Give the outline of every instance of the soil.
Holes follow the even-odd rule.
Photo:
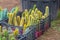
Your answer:
[[[50,28],[45,32],[43,32],[45,33],[36,40],[60,40],[60,21],[58,22],[57,23],[56,21],[52,23],[52,26],[55,26]]]
[[[51,27],[49,30],[45,32],[42,36],[37,39],[38,40],[60,40],[60,32],[56,31],[58,30],[53,30]]]

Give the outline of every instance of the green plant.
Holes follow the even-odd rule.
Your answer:
[[[57,19],[60,19],[60,11],[59,9]]]
[[[51,28],[60,32],[60,20],[55,20],[51,22]]]

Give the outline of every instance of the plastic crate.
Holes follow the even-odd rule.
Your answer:
[[[41,24],[43,24],[43,23],[40,24],[40,23],[36,25],[33,25],[25,30],[29,30],[24,33],[23,36],[21,35],[20,36],[18,35],[19,37],[18,37],[18,40],[35,40],[37,38],[42,35],[42,29],[40,27],[44,27]],[[12,29],[15,28],[16,26],[12,26],[7,23],[7,20],[6,20],[0,23],[2,26],[6,26],[8,28],[11,27]],[[21,30],[22,28],[17,27]],[[37,30],[37,29],[39,29]],[[42,22],[42,21],[41,21]]]
[[[42,34],[42,30],[38,29],[40,30],[37,30],[37,26],[35,25],[34,25],[30,27],[31,31],[30,29],[26,34],[23,35],[26,36],[19,39],[22,40],[20,39],[24,40],[34,40],[41,36]],[[40,27],[39,25],[38,27]],[[42,27],[42,26],[41,25],[41,27]]]
[[[47,22],[49,24],[49,17],[47,17],[47,18],[39,22],[42,22],[36,25],[31,26],[32,30],[29,31],[31,32],[26,33],[26,35],[25,39],[28,40],[33,40],[34,38],[34,40],[41,36],[42,35],[45,30],[46,32],[46,28],[48,29],[47,27],[50,27],[49,26],[49,25],[46,27],[46,26],[45,26]],[[37,31],[37,29],[38,29],[38,30]]]
[[[44,20],[44,24],[45,22],[44,27],[45,32],[49,27],[50,23],[49,25],[49,16],[45,19]]]
[[[44,28],[45,30],[43,23],[44,25],[43,21],[41,21],[42,23],[41,22],[37,28],[37,25],[34,25],[26,29],[27,30],[29,31],[27,32],[22,35],[17,35],[20,37],[16,37],[19,39],[17,40],[34,40],[38,38],[38,37],[42,35],[42,32],[44,32]],[[0,23],[2,26],[13,27],[15,26],[11,26],[6,23],[7,22],[2,23],[4,22]],[[36,29],[39,28],[38,30]],[[42,28],[41,29],[41,27],[42,27]],[[21,29],[21,28],[20,27],[20,29]]]
[[[22,35],[22,32],[20,36],[19,34],[17,38],[19,39],[17,40],[34,40],[41,36],[45,30],[46,28],[45,24],[46,25],[47,25],[47,23],[50,25],[51,19],[50,15],[45,19],[40,19],[40,23],[39,23],[35,25],[33,25],[26,29],[27,30],[29,30],[27,32]],[[7,20],[4,20],[0,22],[1,25],[3,26],[7,26],[7,28],[10,27],[13,29],[17,26],[9,25],[7,22],[8,18]],[[21,31],[22,29],[23,28],[18,27],[19,28],[20,28]],[[16,14],[19,15],[19,14],[20,13]],[[49,26],[48,26],[46,27],[51,27]],[[47,28],[47,29],[48,29],[49,28]]]
[[[33,26],[32,26],[30,31],[29,32],[25,34],[26,38],[26,40],[35,40],[35,33],[34,35],[35,31],[35,27]]]
[[[58,1],[56,0],[21,0],[22,4],[22,10],[28,9],[32,8],[34,4],[36,4],[38,9],[42,11],[44,14],[45,12],[45,10],[44,10],[46,6],[49,6],[49,11],[50,9],[49,13],[51,16],[51,20],[55,19],[57,16],[58,5]],[[53,17],[53,15],[54,15],[54,16]]]
[[[42,35],[42,34],[45,30],[45,25],[44,27],[46,20],[45,22],[45,19],[40,19],[40,23],[39,23],[35,25],[33,25],[26,29],[27,30],[29,30],[25,33],[17,36],[18,40],[34,40],[38,38],[38,37]],[[13,28],[12,29],[16,27],[17,26],[9,25],[7,22],[8,18],[7,20],[4,20],[0,22],[1,25],[3,26],[7,26],[7,28],[9,27]],[[50,19],[50,15],[49,14],[48,20],[47,19],[46,17],[46,19],[47,21],[49,25],[50,20],[49,19]],[[22,28],[18,27],[20,31],[21,29],[22,31]],[[18,13],[17,15],[19,15]]]
[[[26,29],[27,30],[29,31],[25,31],[27,32],[21,35],[20,34],[17,36],[17,40],[35,40],[35,35],[36,25],[35,27],[34,25]],[[7,23],[6,22],[2,22],[0,23],[2,27],[6,27],[8,30],[9,27],[14,28],[16,27],[14,26],[7,25]],[[18,28],[21,30],[21,28],[17,27]],[[11,31],[10,30],[10,32],[11,32]],[[8,38],[8,37],[7,36],[7,38]]]

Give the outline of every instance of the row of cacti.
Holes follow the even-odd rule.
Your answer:
[[[13,12],[17,13],[19,10],[18,9],[20,8],[16,7],[12,8],[13,9],[9,12],[7,8],[3,9],[2,8],[1,6],[0,8],[0,21],[6,19],[7,19],[7,14],[10,13],[15,13]]]
[[[17,38],[18,35],[19,35],[20,33],[19,33],[19,29],[18,28],[15,28],[15,30],[13,30],[11,28],[9,28],[8,29],[5,27],[0,26],[0,40],[17,40],[16,38]],[[11,30],[12,30],[12,33]],[[10,31],[10,32],[9,31]]]
[[[29,27],[29,26],[34,25],[40,22],[40,19],[46,19],[44,18],[48,17],[49,13],[49,9],[47,5],[46,7],[44,16],[43,14],[39,9],[38,11],[38,7],[37,9],[35,4],[32,10],[31,8],[29,11],[26,9],[25,10],[22,14],[22,17],[16,15],[17,13],[16,12],[12,13],[8,13],[8,24],[15,26],[22,26],[23,27],[23,31],[24,30]]]
[[[35,25],[37,24],[40,23],[40,19],[44,19],[49,16],[49,7],[47,5],[45,10],[45,14],[43,15],[43,13],[40,10],[38,10],[38,8],[36,8],[36,5],[34,5],[33,9],[30,9],[29,11],[26,8],[25,11],[22,14],[21,18],[20,16],[17,16],[17,13],[19,11],[19,8],[18,7],[13,8],[12,11],[6,14],[6,16],[4,16],[8,18],[8,23],[9,25],[13,25],[13,26],[20,26],[20,27],[22,26],[23,27],[23,34],[27,28],[30,27],[31,25]],[[18,28],[15,28],[15,30],[13,30],[12,32],[11,31],[12,29],[10,30],[10,28],[7,29],[7,28],[5,28],[4,29],[0,26],[0,40],[7,40],[8,39],[8,40],[16,40],[16,38],[14,38],[20,34],[20,30]],[[1,9],[0,10],[1,10]],[[9,31],[10,31],[10,32]],[[11,32],[11,33],[10,32]]]

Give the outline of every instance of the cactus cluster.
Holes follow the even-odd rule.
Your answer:
[[[8,30],[6,27],[2,27],[2,26],[0,26],[0,40],[17,40],[16,38],[17,38],[18,35],[19,35],[19,31],[18,28],[15,28],[15,30],[13,30],[9,28]],[[11,30],[12,30],[12,33]],[[10,29],[10,30],[9,30]],[[10,31],[10,32],[9,32]]]
[[[25,30],[32,25],[35,25],[41,22],[40,21],[41,19],[44,19],[49,16],[49,7],[47,5],[45,10],[45,14],[43,15],[43,13],[37,8],[35,4],[33,8],[29,10],[25,9],[24,12],[22,14],[21,18],[20,16],[17,16],[17,13],[19,11],[19,8],[17,7],[14,7],[10,12],[7,11],[7,9],[2,10],[2,8],[0,7],[0,20],[5,19],[5,18],[8,18],[8,20],[7,19],[9,25],[13,25],[13,26],[19,26],[19,27],[23,27],[23,32],[25,32]],[[2,30],[2,27],[0,26],[0,40],[6,40],[9,39],[9,40],[16,40],[16,38],[15,38],[19,34],[19,29],[18,28],[15,28],[15,30],[14,31],[11,31],[11,29],[10,28],[7,30],[6,28]],[[9,33],[9,31],[12,33]],[[7,36],[8,38],[6,38]],[[10,29],[10,30],[9,29]],[[9,30],[9,31],[8,30]]]
[[[8,19],[8,24],[16,26],[22,26],[23,27],[23,31],[24,30],[32,25],[38,24],[40,21],[40,19],[46,19],[44,18],[48,17],[49,13],[49,7],[47,5],[46,7],[44,16],[43,13],[39,10],[38,9],[35,4],[33,8],[29,10],[25,9],[25,11],[23,12],[21,17],[16,15],[17,13],[18,12],[8,13],[8,17],[9,21]]]

